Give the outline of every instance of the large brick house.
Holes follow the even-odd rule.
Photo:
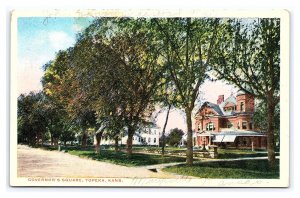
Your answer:
[[[217,104],[209,102],[204,103],[196,114],[195,119],[195,131],[194,144],[202,147],[204,146],[215,145],[223,147],[248,148],[257,149],[266,149],[267,143],[266,138],[266,134],[261,132],[255,127],[255,123],[253,123],[254,105],[254,97],[241,91],[239,91],[235,97],[233,94],[224,101],[224,95],[220,95],[217,100]]]

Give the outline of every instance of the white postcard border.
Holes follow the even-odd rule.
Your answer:
[[[96,186],[145,187],[289,187],[289,91],[289,61],[290,25],[289,12],[285,10],[267,10],[263,11],[247,10],[68,10],[19,10],[12,11],[11,20],[11,77],[10,92],[11,96],[10,107],[10,186]],[[23,178],[17,177],[17,91],[17,84],[16,73],[18,61],[17,48],[17,21],[18,17],[103,17],[107,16],[116,17],[192,17],[224,17],[247,18],[281,18],[280,47],[280,57],[281,61],[280,78],[280,164],[280,179],[185,179],[162,179],[120,178],[122,182],[112,182],[111,178],[100,178],[103,182],[98,181],[90,182],[86,181],[87,178]]]

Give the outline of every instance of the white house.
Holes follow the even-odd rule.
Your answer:
[[[159,139],[161,135],[160,128],[161,127],[154,126],[150,126],[152,127],[147,127],[142,129],[142,130],[135,132],[134,136],[133,137],[133,145],[142,145],[159,146]],[[114,140],[106,139],[105,138],[101,140],[101,145],[110,145],[114,144]],[[118,143],[123,145],[126,144],[128,137],[128,135],[126,135],[122,137],[122,139]]]
[[[185,134],[183,135],[179,145],[181,147],[185,147],[186,146],[187,138],[187,133],[183,133]],[[193,140],[193,146],[199,146],[197,143],[196,139],[197,137],[197,133],[195,132],[193,132],[193,137],[192,142]]]

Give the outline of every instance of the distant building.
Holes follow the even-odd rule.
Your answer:
[[[160,128],[156,126],[152,126],[152,127],[145,128],[141,131],[140,132],[136,132],[133,137],[133,145],[144,145],[159,146],[159,139],[161,134],[160,132]],[[122,142],[126,143],[128,137],[126,136],[122,138]]]
[[[196,134],[194,138],[194,145],[201,146],[216,145],[226,147],[246,148],[261,149],[266,149],[267,143],[266,134],[261,132],[255,127],[255,123],[253,123],[254,105],[254,97],[239,90],[236,97],[232,95],[225,100],[224,99],[224,95],[220,95],[217,100],[217,104],[209,102],[205,102],[197,112],[195,118],[195,130]]]
[[[154,125],[152,126],[146,127],[142,129],[139,131],[135,132],[134,137],[133,135],[133,140],[132,144],[135,145],[144,145],[155,146],[159,146],[159,139],[161,135],[160,129],[161,128]],[[101,141],[101,145],[110,145],[114,144],[114,140],[111,140],[107,138],[105,138]],[[126,133],[121,139],[119,142],[119,144],[125,145],[127,142],[128,136]]]

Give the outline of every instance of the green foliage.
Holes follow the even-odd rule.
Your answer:
[[[46,110],[44,104],[44,96],[42,92],[35,93],[31,92],[27,95],[20,95],[18,98],[18,143],[26,143],[34,146],[43,142],[47,136],[47,121]]]
[[[192,166],[182,165],[165,168],[163,170],[165,171],[183,175],[187,175],[192,176],[203,178],[226,179],[279,179],[279,162],[280,161],[276,160],[276,170],[270,170],[268,166],[268,160],[243,160],[241,161],[237,161],[215,162],[208,162],[196,164]]]
[[[253,22],[249,20],[232,20],[213,18],[98,18],[78,36],[76,43],[72,48],[58,52],[54,60],[45,65],[45,74],[43,80],[44,91],[51,104],[49,108],[53,114],[49,117],[50,123],[49,129],[51,134],[61,138],[66,136],[59,134],[54,134],[60,127],[68,137],[72,136],[68,127],[63,128],[63,123],[71,123],[81,130],[83,138],[87,138],[87,131],[90,127],[99,135],[99,130],[105,128],[105,135],[118,138],[126,129],[128,136],[128,150],[130,154],[132,147],[132,137],[138,128],[150,122],[151,117],[157,103],[167,106],[169,111],[173,106],[185,110],[187,126],[187,154],[188,163],[192,164],[192,112],[199,97],[199,89],[204,80],[210,77],[212,68],[219,79],[224,79],[234,84],[243,90],[266,101],[269,110],[279,102],[279,19],[263,19]],[[268,123],[274,119],[270,116]]]
[[[201,19],[181,18],[169,18],[161,20],[155,19],[158,31],[158,35],[161,39],[163,43],[163,48],[162,52],[166,60],[165,60],[168,67],[168,73],[174,84],[178,93],[177,97],[178,105],[183,109],[190,108],[192,109],[199,93],[199,88],[201,84],[207,78],[206,71],[209,70],[209,63],[211,55],[214,49],[215,36],[218,25],[218,19],[209,19],[205,18]]]
[[[265,157],[267,156],[267,152],[258,152],[250,150],[231,149],[230,149],[218,149],[218,159],[226,159],[239,158],[256,157]]]
[[[255,112],[253,118],[255,124],[255,128],[256,127],[263,132],[267,132],[268,128],[268,111],[267,104],[263,101],[256,103],[256,105]],[[280,141],[280,103],[278,103],[275,108],[274,119],[274,129],[275,143],[278,145]]]
[[[140,125],[147,123],[150,116],[154,109],[154,104],[156,92],[160,84],[160,80],[164,72],[165,67],[160,62],[159,46],[155,45],[156,39],[151,30],[151,21],[144,19],[113,18],[107,19],[101,19],[96,20],[79,38],[74,49],[74,70],[76,74],[76,78],[80,84],[81,90],[84,90],[84,97],[88,100],[88,105],[91,109],[95,110],[98,120],[105,119],[106,130],[108,135],[112,137],[117,136],[125,127],[128,129],[129,139]]]
[[[168,156],[162,157],[161,155],[145,154],[140,154],[134,153],[131,155],[127,155],[126,153],[122,152],[116,152],[109,150],[102,150],[100,154],[98,154],[93,151],[92,151],[91,151],[69,150],[68,153],[82,157],[90,158],[94,160],[108,162],[121,165],[130,166],[138,166],[149,165],[165,163],[177,162],[181,162],[185,161],[185,159],[181,157],[176,157]]]
[[[193,160],[192,143],[192,112],[195,106],[195,103],[199,96],[199,90],[200,86],[208,76],[206,72],[210,69],[209,65],[212,53],[214,53],[214,45],[219,24],[219,19],[201,18],[203,19],[189,18],[168,18],[166,19],[153,19],[157,27],[158,36],[160,37],[163,44],[162,47],[162,52],[165,58],[166,64],[168,67],[168,72],[175,86],[177,94],[175,99],[177,106],[185,111],[187,128],[187,145],[188,149],[187,154],[187,163],[191,165]]]
[[[176,129],[171,129],[170,132],[166,138],[166,143],[172,146],[177,146],[179,145],[183,135],[184,135],[184,133],[181,129],[175,128]]]
[[[270,19],[261,19],[245,21],[240,19],[226,20],[222,25],[222,27],[218,33],[218,40],[216,44],[217,50],[212,56],[211,63],[213,66],[215,73],[219,79],[224,79],[235,85],[247,93],[250,93],[256,97],[265,100],[271,94],[274,99],[278,100],[279,93],[280,71],[280,62],[279,58],[280,46],[280,20],[275,18]]]
[[[280,26],[280,19],[276,18],[265,18],[256,20],[250,19],[247,21],[239,19],[228,20],[224,20],[222,27],[218,33],[218,39],[216,46],[218,50],[213,54],[211,63],[213,66],[216,77],[227,81],[235,85],[240,89],[262,101],[266,105],[267,111],[266,117],[267,117],[266,129],[267,135],[269,161],[271,166],[275,168],[274,135],[276,118],[275,113],[276,106],[280,100]]]

